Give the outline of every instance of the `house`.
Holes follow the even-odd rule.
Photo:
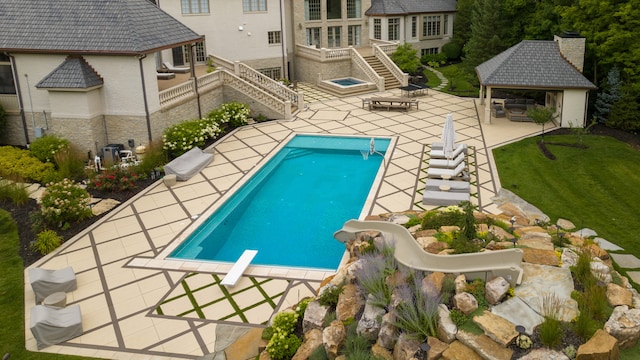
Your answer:
[[[574,32],[554,36],[554,41],[525,40],[517,44],[476,67],[476,72],[481,84],[480,95],[481,104],[492,104],[492,90],[498,89],[505,90],[527,90],[544,92],[545,106],[555,108],[560,127],[583,127],[587,121],[587,110],[589,91],[596,89],[595,85],[586,78],[582,73],[584,61],[585,39]],[[491,123],[491,106],[485,106],[485,123]]]
[[[145,143],[160,136],[166,126],[183,119],[162,111],[158,88],[156,57],[157,52],[178,47],[188,47],[203,41],[203,37],[159,9],[147,0],[84,1],[80,0],[7,0],[0,3],[0,100],[8,115],[8,125],[1,141],[17,145],[27,145],[36,137],[46,134],[54,134],[68,139],[82,151],[99,153],[100,148],[110,143]]]

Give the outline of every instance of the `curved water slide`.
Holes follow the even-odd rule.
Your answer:
[[[464,274],[467,279],[482,279],[486,281],[499,276],[504,277],[512,287],[522,282],[523,270],[521,266],[523,255],[523,250],[517,248],[504,250],[488,251],[476,253],[449,255],[438,255],[429,253],[424,250],[405,227],[394,223],[383,221],[370,221],[348,220],[339,231],[334,232],[334,238],[344,243],[355,238],[358,233],[372,230],[381,232],[385,240],[391,243],[395,248],[394,254],[397,261],[404,266],[421,271],[449,273],[456,274]]]

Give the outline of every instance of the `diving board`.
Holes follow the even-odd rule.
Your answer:
[[[222,285],[233,287],[238,281],[253,259],[257,255],[258,251],[256,250],[245,250],[232,267],[221,282]]]

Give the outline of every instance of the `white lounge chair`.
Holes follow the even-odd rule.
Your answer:
[[[454,179],[458,178],[469,181],[469,176],[465,169],[466,165],[463,163],[461,163],[453,169],[441,168],[429,167],[427,171],[427,176],[430,178],[450,179]]]
[[[446,189],[451,192],[470,192],[470,185],[468,181],[451,180],[431,179],[427,179],[425,185],[425,190],[439,191],[443,191]]]
[[[41,303],[47,296],[57,292],[67,292],[77,290],[76,276],[71,266],[57,270],[53,270],[38,268],[33,268],[29,269],[29,281],[34,292],[37,304]]]
[[[457,157],[460,153],[462,153],[466,154],[467,152],[467,145],[465,144],[458,144],[455,148],[451,156],[453,158]],[[433,148],[430,152],[430,158],[446,158],[445,154],[442,148],[442,147],[438,148]]]
[[[166,175],[175,174],[178,181],[185,181],[189,179],[199,172],[213,161],[214,155],[209,153],[205,153],[202,149],[195,147],[163,166],[163,168]]]
[[[423,198],[422,203],[425,205],[433,205],[442,206],[457,205],[461,202],[470,200],[470,196],[469,192],[458,192],[435,190],[425,190],[423,194]]]
[[[379,221],[368,221],[348,220],[342,228],[334,233],[334,238],[345,243],[352,239],[360,232],[375,230],[380,231],[386,241],[395,245],[394,256],[399,263],[407,267],[423,271],[459,274],[464,274],[468,280],[479,279],[488,280],[494,277],[501,276],[513,286],[521,283],[523,274],[522,263],[523,251],[517,248],[504,250],[488,251],[476,253],[449,255],[437,255],[426,252],[418,243],[407,229],[402,226],[391,222]]]
[[[162,80],[167,80],[175,78],[175,73],[170,72],[166,72],[160,73],[162,72],[157,72],[157,79]]]
[[[242,275],[258,252],[257,250],[245,250],[243,253],[234,264],[230,270],[226,275],[221,282],[221,284],[230,287],[234,287]]]
[[[460,152],[455,158],[447,159],[431,158],[429,162],[429,167],[446,168],[451,169],[456,168],[459,164],[463,163],[466,157],[465,153]]]
[[[81,313],[79,305],[74,305],[60,309],[56,309],[41,305],[37,305],[31,309],[30,316],[30,329],[36,340],[38,349],[41,349],[50,345],[58,344],[83,334],[82,324]]]
[[[171,64],[172,63],[167,62],[163,62],[163,68],[168,71],[170,72],[177,73],[188,73],[190,72],[190,68],[188,67],[176,67]]]

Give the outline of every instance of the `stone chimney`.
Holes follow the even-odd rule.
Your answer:
[[[585,47],[586,39],[576,32],[565,31],[560,35],[554,35],[554,40],[558,43],[561,54],[564,58],[581,72],[583,72],[584,64]]]

